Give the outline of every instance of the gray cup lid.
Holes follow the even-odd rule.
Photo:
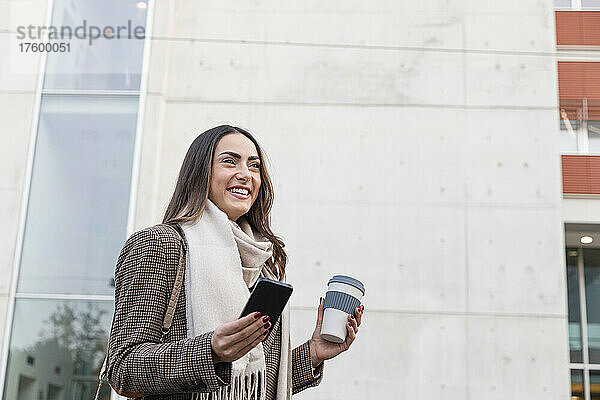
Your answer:
[[[328,285],[335,282],[336,283],[342,283],[350,285],[359,289],[363,294],[364,296],[365,292],[365,288],[363,284],[363,283],[356,279],[348,276],[342,275],[335,275],[328,281]]]

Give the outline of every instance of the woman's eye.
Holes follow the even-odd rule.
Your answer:
[[[227,162],[233,164],[235,164],[234,160],[229,158],[225,158],[227,159],[223,159],[222,162]]]
[[[252,167],[259,169],[260,168],[260,164],[258,163],[255,163],[251,164],[251,168]]]

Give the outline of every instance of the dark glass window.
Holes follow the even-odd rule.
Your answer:
[[[583,379],[583,370],[571,370],[571,400],[584,400]]]
[[[567,262],[567,275],[568,297],[568,309],[569,331],[570,362],[574,363],[579,363],[583,362],[582,353],[581,322],[579,284],[577,264],[577,260],[579,252],[577,248],[567,248],[566,252]]]
[[[600,307],[598,306],[600,303],[600,249],[589,248],[584,250],[584,264],[585,286],[587,317],[587,331],[588,337],[589,359],[589,363],[600,363]]]

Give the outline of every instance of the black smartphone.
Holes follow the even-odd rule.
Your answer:
[[[258,311],[263,315],[268,315],[272,326],[274,326],[277,320],[280,316],[292,293],[293,289],[292,285],[282,282],[261,277],[256,282],[249,298],[239,318]]]

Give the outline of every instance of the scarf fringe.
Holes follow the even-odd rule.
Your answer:
[[[197,392],[192,395],[192,400],[265,400],[266,394],[266,372],[260,370],[253,373],[249,376],[240,375],[232,378],[232,385],[222,386],[213,392],[207,393],[203,393]],[[258,396],[260,392],[260,399]]]

